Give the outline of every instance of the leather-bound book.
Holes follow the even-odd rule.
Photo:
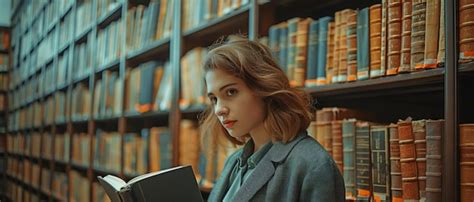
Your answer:
[[[334,32],[334,41],[333,56],[332,77],[332,81],[330,82],[334,83],[338,82],[339,78],[339,66],[340,58],[339,60],[340,55],[339,53],[340,51],[342,31],[342,22],[341,24],[342,18],[342,11],[338,11],[333,15],[335,15]]]
[[[412,127],[415,140],[416,154],[416,162],[417,166],[418,180],[420,196],[420,200],[424,200],[425,199],[426,177],[426,139],[425,120],[418,120],[412,122]]]
[[[458,14],[459,18],[459,50],[460,48],[459,56],[460,62],[468,62],[474,60],[474,15],[471,14],[474,12],[474,1],[470,0],[459,0],[459,9]]]
[[[357,195],[356,182],[355,160],[356,160],[355,146],[356,140],[355,141],[356,125],[356,119],[346,119],[342,121],[342,127],[343,149],[343,174],[345,186],[346,196],[346,200],[355,200]]]
[[[368,122],[357,122],[356,125],[356,150],[355,148],[356,154],[356,179],[357,197],[357,201],[366,201],[370,200],[372,195],[371,184],[372,184],[371,179],[371,174],[370,141],[370,126]]]
[[[474,198],[474,124],[460,124],[460,174],[461,188],[460,192],[461,198],[461,202],[471,202]]]
[[[347,36],[349,21],[349,15],[355,11],[350,9],[346,9],[342,11],[341,11],[340,32],[339,45],[339,49],[338,54],[339,52],[338,73],[337,82],[345,82],[347,81],[348,73],[348,51]]]
[[[391,198],[393,202],[399,202],[403,201],[402,190],[402,178],[401,174],[400,153],[399,141],[398,130],[398,125],[396,124],[390,124],[389,128],[390,142],[390,165],[391,187]]]
[[[342,129],[342,121],[340,120],[335,120],[331,122],[332,134],[332,156],[338,167],[340,172],[343,173],[343,156]]]
[[[410,72],[411,70],[411,64],[410,66],[411,58],[411,29],[412,7],[412,0],[403,0],[402,13],[403,13],[402,18],[402,38],[401,53],[401,57],[399,73],[403,73]]]
[[[369,29],[370,37],[370,45],[369,43],[370,49],[370,69],[369,67],[370,74],[374,73],[375,74],[381,74],[376,72],[380,72],[381,62],[381,36],[382,28],[381,24],[382,20],[382,8],[381,4],[376,4],[370,7],[370,14],[369,18],[370,22],[370,31]],[[369,73],[364,73],[364,71],[359,71],[363,68],[358,67],[358,79],[364,79],[369,76]]]
[[[444,120],[426,120],[426,142],[427,146],[426,161],[426,200],[432,202],[442,202],[442,139],[444,132]]]
[[[309,25],[313,20],[310,18],[306,18],[298,22],[297,26],[297,30],[296,53],[296,64],[294,72],[294,77],[296,84],[296,86],[300,87],[304,87],[307,71],[307,62],[308,40],[308,33]]]
[[[347,14],[346,39],[347,53],[346,57],[347,61],[347,77],[346,81],[353,81],[357,80],[358,54],[358,34],[358,29],[360,25],[358,23],[358,15],[357,11],[353,10],[349,10]],[[368,24],[365,24],[365,29],[367,29]],[[362,8],[361,13],[365,10],[363,9]],[[364,13],[368,14],[366,11]]]
[[[414,135],[412,129],[412,122],[410,117],[406,120],[400,120],[398,123],[398,130],[399,138],[400,154],[401,170],[402,180],[403,200],[419,200],[419,191],[417,170],[416,157],[416,152],[414,140]]]
[[[445,7],[444,2],[446,1],[441,1],[440,8],[440,20],[439,33],[438,52],[437,60],[438,66],[440,66],[444,65],[445,61],[445,18],[445,10],[444,12]]]
[[[411,45],[411,63],[412,69],[422,69],[424,65],[424,61],[425,39],[425,30],[426,4],[426,0],[413,0],[412,19]]]
[[[440,6],[440,0],[431,0],[427,1],[426,8],[426,22],[425,27],[426,25],[425,42],[425,47],[424,64],[423,68],[427,69],[428,68],[437,68],[438,43],[435,42],[438,41],[439,34]]]
[[[381,52],[380,59],[380,68],[376,69],[371,69],[370,76],[370,78],[375,78],[383,76],[386,74],[387,62],[387,49],[388,49],[387,45],[388,27],[387,29],[388,19],[388,0],[382,0],[381,3],[381,44],[380,48]]]
[[[332,133],[331,122],[334,118],[334,112],[332,108],[324,108],[321,110],[316,111],[316,139],[328,152],[332,157]]]
[[[329,22],[328,25],[327,44],[327,50],[326,67],[325,66],[326,73],[326,83],[328,84],[332,83],[333,78],[334,74],[334,64],[335,44],[335,22]]]
[[[401,42],[402,26],[401,28],[402,20],[402,7],[401,0],[389,0],[388,7],[388,56],[387,71],[387,75],[393,75],[398,74],[398,70],[400,66]]]

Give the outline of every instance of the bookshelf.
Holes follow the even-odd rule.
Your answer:
[[[0,47],[0,76],[2,81],[0,82],[1,86],[0,95],[3,98],[0,102],[0,168],[1,172],[0,179],[1,183],[0,188],[0,199],[5,201],[6,197],[6,187],[7,177],[6,173],[7,165],[7,157],[8,159],[6,148],[7,131],[8,131],[7,125],[8,121],[8,91],[8,86],[5,80],[8,80],[9,74],[11,67],[11,47],[8,40],[6,42],[4,38],[6,34],[8,38],[11,36],[11,31],[10,27],[6,27],[0,26],[0,31],[2,36],[2,40]],[[4,43],[7,42],[7,44]]]
[[[53,189],[54,174],[47,175],[48,179],[37,179],[40,185],[44,180],[47,191],[25,182],[17,176],[6,174],[4,178],[42,200],[53,200],[70,199],[78,194],[70,192],[79,186],[74,179],[88,186],[79,193],[88,193],[83,200],[93,200],[93,186],[96,176],[111,173],[129,179],[135,175],[125,173],[123,157],[118,172],[94,167],[94,142],[98,129],[116,133],[123,139],[127,133],[139,132],[142,128],[168,127],[171,135],[172,153],[172,166],[179,163],[179,149],[180,121],[184,119],[195,120],[204,107],[194,106],[182,109],[179,105],[182,86],[181,80],[182,70],[181,60],[187,52],[197,47],[207,47],[221,36],[236,33],[247,34],[252,41],[267,34],[271,25],[296,17],[322,17],[346,8],[360,9],[381,2],[377,0],[365,1],[359,5],[347,0],[326,1],[316,5],[309,1],[290,0],[276,1],[263,1],[251,0],[246,4],[219,17],[213,18],[188,29],[184,30],[181,25],[184,20],[181,14],[185,6],[185,0],[175,0],[173,5],[172,28],[168,35],[144,42],[136,47],[129,46],[129,39],[141,33],[130,34],[127,28],[130,9],[139,5],[134,1],[124,0],[99,8],[99,0],[87,0],[39,1],[23,0],[13,5],[11,51],[0,49],[0,53],[12,53],[12,75],[16,78],[10,84],[8,94],[13,98],[7,114],[9,121],[8,131],[11,136],[30,136],[38,133],[42,142],[49,134],[54,145],[57,137],[69,134],[69,154],[66,160],[59,160],[53,155],[51,159],[24,154],[5,152],[3,156],[25,166],[23,162],[34,164],[39,170],[14,168],[16,173],[27,172],[33,175],[43,170],[62,173],[68,177],[61,182],[67,185],[66,195],[60,197],[48,191]],[[459,201],[459,173],[458,124],[473,122],[471,103],[474,99],[468,86],[472,86],[473,64],[458,64],[457,36],[457,2],[445,0],[446,26],[446,60],[444,66],[435,69],[367,80],[305,88],[316,99],[318,107],[344,107],[371,111],[380,115],[379,120],[388,121],[407,116],[418,118],[445,118],[445,136],[443,148],[443,201]],[[111,115],[106,113],[94,113],[95,103],[107,103],[100,93],[95,93],[97,88],[104,92],[110,84],[104,84],[110,74],[115,74],[118,81],[116,88],[126,90],[126,80],[128,72],[149,61],[170,62],[172,85],[168,109],[150,111],[143,113],[127,110],[125,95],[116,102],[118,110]],[[84,144],[89,143],[87,158],[84,165],[73,161],[73,138],[82,135]],[[100,41],[100,35],[114,26],[121,27],[123,35],[107,42]],[[29,112],[48,108],[48,102],[51,106],[62,105],[43,112],[51,117],[34,116],[28,119],[33,123],[25,124]],[[95,56],[105,54],[101,47],[110,45],[114,41],[118,41],[115,45],[116,54],[107,55],[104,61]],[[49,83],[59,77],[62,82],[57,85]],[[123,140],[120,144],[120,155],[125,153]],[[16,191],[24,197],[29,197],[23,191]],[[45,143],[41,142],[41,152],[45,149]],[[205,194],[211,189],[203,188]],[[55,146],[51,152],[55,154]]]

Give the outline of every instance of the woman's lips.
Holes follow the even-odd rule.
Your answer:
[[[225,122],[224,123],[224,127],[226,128],[230,128],[228,129],[232,128],[236,121],[227,121]]]

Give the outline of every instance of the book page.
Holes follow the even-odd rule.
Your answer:
[[[103,178],[103,179],[111,185],[114,189],[118,191],[127,184],[126,183],[126,182],[119,178],[115,176],[111,175],[108,175]]]

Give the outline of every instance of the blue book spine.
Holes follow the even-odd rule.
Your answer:
[[[343,149],[343,175],[345,184],[346,192],[346,199],[355,199],[357,195],[356,185],[355,180],[356,180],[355,161],[355,126],[356,122],[353,118],[352,120],[344,120],[342,124]]]
[[[169,168],[173,167],[172,166],[172,146],[171,135],[169,131],[164,131],[166,132],[161,133],[159,137],[160,145],[160,168],[161,170]]]
[[[287,72],[287,60],[288,54],[287,56],[288,48],[288,29],[286,26],[282,26],[280,29],[279,50],[280,48],[279,57],[279,64],[285,73]]]
[[[329,22],[333,20],[331,19],[333,18],[327,16],[319,19],[319,33],[318,37],[317,66],[317,85],[324,85],[327,83],[326,80],[326,73],[327,51],[327,47],[328,29]]]
[[[357,80],[369,79],[369,67],[370,63],[369,56],[370,51],[369,50],[369,26],[368,28],[369,20],[369,8],[365,8],[360,10],[357,17],[357,73]]]
[[[279,46],[279,31],[278,25],[274,25],[270,27],[269,32],[269,47],[271,51],[272,55],[277,62],[278,64],[279,62],[278,58]]]
[[[311,87],[316,86],[317,76],[317,60],[318,54],[319,26],[319,22],[317,21],[312,21],[309,26],[308,46],[307,57],[308,62],[307,63],[307,72],[306,85],[307,87]]]

